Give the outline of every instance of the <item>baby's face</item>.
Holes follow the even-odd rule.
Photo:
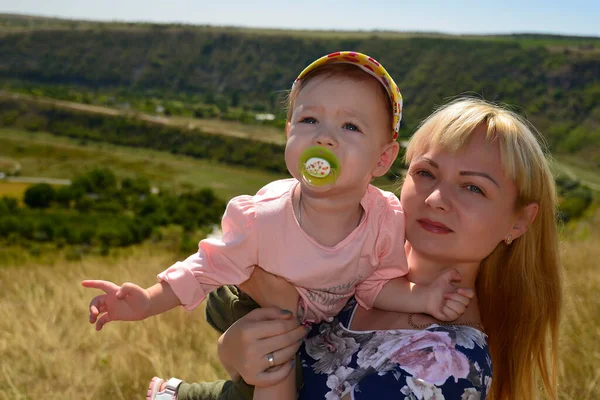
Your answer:
[[[388,103],[377,83],[374,79],[358,79],[341,76],[318,76],[307,82],[298,94],[292,107],[292,114],[287,129],[288,138],[285,155],[286,163],[289,171],[295,178],[301,180],[298,163],[301,154],[308,148],[314,146],[324,146],[336,155],[340,164],[340,175],[334,183],[324,186],[321,190],[329,190],[335,188],[342,190],[366,187],[374,175],[378,175],[376,170],[384,148],[390,143],[392,137],[391,120]]]

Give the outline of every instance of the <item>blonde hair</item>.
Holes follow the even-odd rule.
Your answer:
[[[288,94],[284,101],[285,101],[287,109],[287,122],[291,121],[295,101],[299,93],[306,85],[309,81],[317,77],[323,77],[327,78],[336,77],[345,77],[360,81],[374,82],[379,89],[378,95],[382,96],[387,108],[385,109],[390,117],[389,122],[390,127],[389,131],[391,131],[394,117],[392,104],[388,94],[384,86],[378,80],[355,65],[344,63],[333,63],[321,66],[313,70],[295,84]]]
[[[556,217],[556,198],[555,183],[541,146],[536,137],[540,135],[531,124],[515,113],[497,105],[473,98],[460,98],[440,108],[424,121],[409,142],[405,158],[407,163],[433,146],[454,152],[464,147],[474,129],[482,125],[487,127],[487,140],[499,142],[504,172],[517,184],[516,210],[535,201],[539,206],[537,216],[525,234],[518,238],[509,246],[502,242],[481,263],[476,283],[476,288],[482,321],[488,337],[493,366],[493,381],[490,393],[490,399],[535,399],[537,378],[541,378],[547,397],[557,400],[557,361],[558,335],[562,298],[562,274],[559,257]]]

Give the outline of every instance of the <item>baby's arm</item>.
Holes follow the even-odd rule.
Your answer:
[[[183,261],[176,263],[158,275],[159,280],[168,283],[186,310],[192,310],[204,300],[207,294],[223,285],[238,285],[247,280],[258,263],[258,247],[256,225],[256,206],[251,196],[238,196],[229,202],[221,223],[223,233],[221,238],[211,238],[200,241],[198,251]]]
[[[100,331],[106,323],[113,321],[138,321],[167,311],[179,305],[180,301],[168,284],[161,282],[147,289],[132,283],[126,283],[120,286],[108,281],[96,280],[86,280],[81,283],[85,287],[103,290],[105,294],[97,296],[89,304],[90,316],[90,323],[96,323],[96,330]]]
[[[387,282],[376,297],[372,307],[384,310],[408,313],[426,313],[441,321],[451,321],[456,319],[465,312],[466,308],[474,294],[472,289],[455,287],[454,283],[460,281],[460,275],[456,270],[452,269],[440,275],[434,282],[426,286],[413,284],[404,277],[395,278]]]
[[[107,322],[116,320],[131,321],[141,320],[167,311],[181,304],[188,310],[195,308],[205,297],[207,293],[225,284],[239,284],[248,279],[257,260],[257,248],[254,222],[256,214],[253,199],[249,196],[240,196],[230,201],[222,221],[223,239],[204,239],[199,244],[199,251],[182,262],[176,263],[158,275],[160,282],[146,290],[135,284],[128,283],[121,286],[105,281],[83,281],[84,286],[103,290],[105,294],[95,297],[90,304],[90,320],[99,331]]]
[[[460,281],[460,274],[455,270],[450,270],[445,272],[429,285],[416,285],[408,281],[405,277],[409,270],[405,249],[405,216],[399,200],[393,194],[387,194],[388,205],[379,223],[379,236],[374,250],[379,258],[379,265],[373,274],[357,286],[356,296],[358,303],[367,308],[372,306],[383,310],[410,313],[427,313],[440,320],[447,321],[454,320],[463,314],[474,293],[472,289],[456,289],[454,282]]]

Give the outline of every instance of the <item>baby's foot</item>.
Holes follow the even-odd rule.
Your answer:
[[[176,378],[171,378],[166,382],[162,379],[158,377],[153,377],[149,385],[147,393],[146,400],[177,400],[177,390],[182,381]]]

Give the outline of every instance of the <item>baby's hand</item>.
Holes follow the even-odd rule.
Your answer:
[[[457,288],[454,283],[462,280],[458,270],[452,269],[439,276],[429,287],[429,298],[427,302],[427,313],[441,321],[454,321],[464,313],[474,294],[474,290],[469,288]]]
[[[96,330],[99,331],[107,323],[111,321],[135,321],[145,319],[150,305],[150,296],[147,290],[139,286],[132,283],[125,283],[121,287],[111,282],[99,280],[86,280],[81,283],[85,287],[103,290],[105,293],[93,298],[89,305],[90,317],[90,323],[96,323]]]

